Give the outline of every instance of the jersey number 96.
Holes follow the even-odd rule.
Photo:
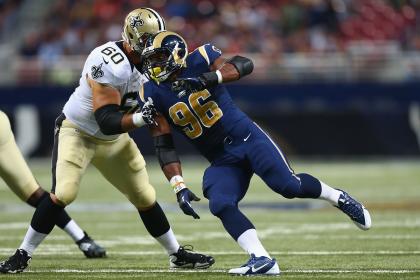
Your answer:
[[[190,94],[188,99],[190,107],[184,102],[178,102],[169,108],[169,114],[175,125],[184,127],[183,130],[188,137],[192,139],[196,138],[202,135],[203,131],[203,126],[209,128],[213,125],[223,116],[223,113],[215,101],[205,101],[211,96],[207,89],[202,91]]]

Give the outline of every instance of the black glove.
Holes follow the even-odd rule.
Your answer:
[[[179,206],[185,214],[194,217],[194,219],[200,219],[200,218],[197,213],[196,213],[192,207],[190,202],[193,201],[200,201],[200,198],[199,198],[191,191],[187,188],[183,188],[183,189],[176,193]]]
[[[218,78],[216,72],[207,72],[209,73],[204,73],[198,77],[192,78],[184,78],[178,79],[172,83],[171,90],[177,94],[179,98],[183,97],[184,95],[188,95],[192,93],[201,91],[205,89],[208,89],[217,85],[218,83]]]

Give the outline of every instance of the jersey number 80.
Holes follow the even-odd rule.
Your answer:
[[[209,128],[215,124],[223,115],[222,111],[219,107],[216,102],[212,101],[205,102],[210,96],[209,90],[203,90],[189,95],[188,101],[192,109],[192,112],[185,102],[178,102],[169,108],[169,114],[175,125],[184,127],[183,131],[189,138],[194,139],[202,135],[203,131],[203,127]]]

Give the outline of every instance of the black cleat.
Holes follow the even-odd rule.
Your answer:
[[[175,268],[198,269],[207,269],[216,262],[213,257],[198,253],[197,253],[192,250],[194,248],[190,245],[185,245],[187,246],[182,246],[178,249],[177,253],[170,255],[170,268]]]
[[[1,263],[0,264],[0,273],[19,273],[24,271],[28,266],[31,260],[31,258],[25,250],[21,249],[17,249],[14,255],[13,255],[6,260]]]
[[[102,258],[106,257],[106,250],[95,242],[86,232],[84,232],[85,236],[80,240],[76,242],[79,248],[84,254],[87,258]]]

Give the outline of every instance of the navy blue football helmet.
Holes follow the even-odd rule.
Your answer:
[[[162,31],[148,38],[142,53],[143,61],[142,68],[142,72],[146,74],[150,79],[158,83],[166,81],[171,75],[180,69],[185,66],[188,49],[186,42],[181,36],[176,33],[168,31]]]

